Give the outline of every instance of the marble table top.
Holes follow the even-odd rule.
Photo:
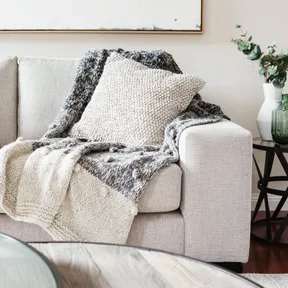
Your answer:
[[[162,252],[145,250],[123,246],[119,246],[99,244],[57,243],[34,243],[30,245],[45,255],[55,266],[62,278],[63,288],[133,288],[167,288],[177,287],[212,288],[244,288],[261,287],[237,275],[208,264],[188,258],[173,255]]]

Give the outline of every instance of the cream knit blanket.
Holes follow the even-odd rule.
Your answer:
[[[127,239],[133,219],[137,211],[137,204],[127,198],[99,180],[77,164],[81,154],[92,143],[79,145],[73,152],[67,153],[66,148],[50,150],[44,146],[33,152],[33,141],[18,141],[1,148],[0,159],[0,199],[3,210],[11,217],[16,220],[37,224],[47,231],[55,240],[90,241],[117,243],[125,243]]]

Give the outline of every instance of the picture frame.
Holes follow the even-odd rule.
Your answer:
[[[47,9],[47,7],[38,6],[33,8],[31,13],[39,17],[33,17],[22,11],[28,7],[31,12],[31,7],[28,2],[30,1],[35,2],[35,0],[26,0],[23,9],[19,9],[19,15],[14,15],[11,17],[9,12],[15,14],[13,3],[18,0],[0,0],[2,3],[2,13],[5,17],[0,18],[0,33],[87,33],[146,34],[203,34],[204,0],[178,0],[174,5],[172,1],[171,7],[164,6],[165,0],[158,0],[159,5],[156,6],[153,13],[145,6],[146,1],[142,0],[137,0],[140,6],[138,13],[144,17],[138,21],[137,6],[130,6],[131,14],[124,10],[127,8],[119,9],[113,13],[116,15],[121,12],[131,15],[131,19],[124,17],[114,20],[113,14],[108,22],[104,14],[96,18],[89,22],[88,20],[92,18],[90,12],[87,15],[87,19],[85,19],[85,11],[93,11],[91,9],[77,9],[78,5],[84,1],[76,0],[63,0],[74,3],[76,12],[83,13],[76,16],[76,18],[83,19],[83,22],[76,20],[80,23],[74,23],[74,16],[72,11],[66,14],[67,19],[62,20],[66,7],[62,7],[63,11],[58,7],[59,11],[55,12],[53,5]],[[127,4],[131,3],[135,3],[135,0],[125,0]],[[147,11],[151,14],[151,18],[142,15],[142,13],[147,15]],[[94,1],[88,0],[83,0],[87,3],[91,3]],[[163,13],[158,17],[159,12],[163,9]],[[57,0],[50,0],[56,5]],[[103,27],[99,24],[104,22],[106,23]],[[152,18],[157,24],[152,24]],[[142,25],[136,26],[140,21]],[[194,5],[195,9],[189,9]],[[122,26],[116,23],[123,23]],[[146,0],[150,2],[156,0]],[[134,16],[132,11],[136,11]],[[22,15],[26,15],[22,20]],[[100,19],[98,24],[96,19]],[[93,0],[96,2],[101,0]],[[174,12],[176,16],[172,16]],[[58,24],[58,19],[61,19]],[[87,28],[86,26],[85,21],[87,22]],[[191,21],[191,28],[189,27]]]

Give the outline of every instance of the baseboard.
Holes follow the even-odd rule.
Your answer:
[[[271,211],[275,210],[281,198],[281,197],[273,195],[269,195],[269,207]],[[254,211],[258,198],[259,194],[252,194],[252,206],[251,204],[252,211]],[[288,211],[288,199],[281,210],[284,211]],[[264,211],[265,209],[264,202],[263,200],[262,206],[261,204],[260,210]]]

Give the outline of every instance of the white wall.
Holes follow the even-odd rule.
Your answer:
[[[235,23],[245,24],[256,41],[264,47],[276,39],[280,48],[288,47],[287,27],[288,21],[287,11],[288,7],[287,0],[270,1],[266,0],[204,0],[204,35],[159,35],[87,34],[0,34],[0,56],[7,55],[59,56],[69,57],[80,56],[89,48],[100,48],[121,47],[127,49],[163,49],[173,54],[176,60],[184,72],[197,74],[203,77],[207,83],[202,93],[205,99],[220,105],[233,121],[252,131],[254,137],[258,136],[255,120],[263,99],[262,86],[262,80],[257,71],[257,65],[246,60],[244,55],[240,54],[230,41],[233,36],[238,36],[238,32],[234,27]],[[257,191],[254,183],[253,192]]]

